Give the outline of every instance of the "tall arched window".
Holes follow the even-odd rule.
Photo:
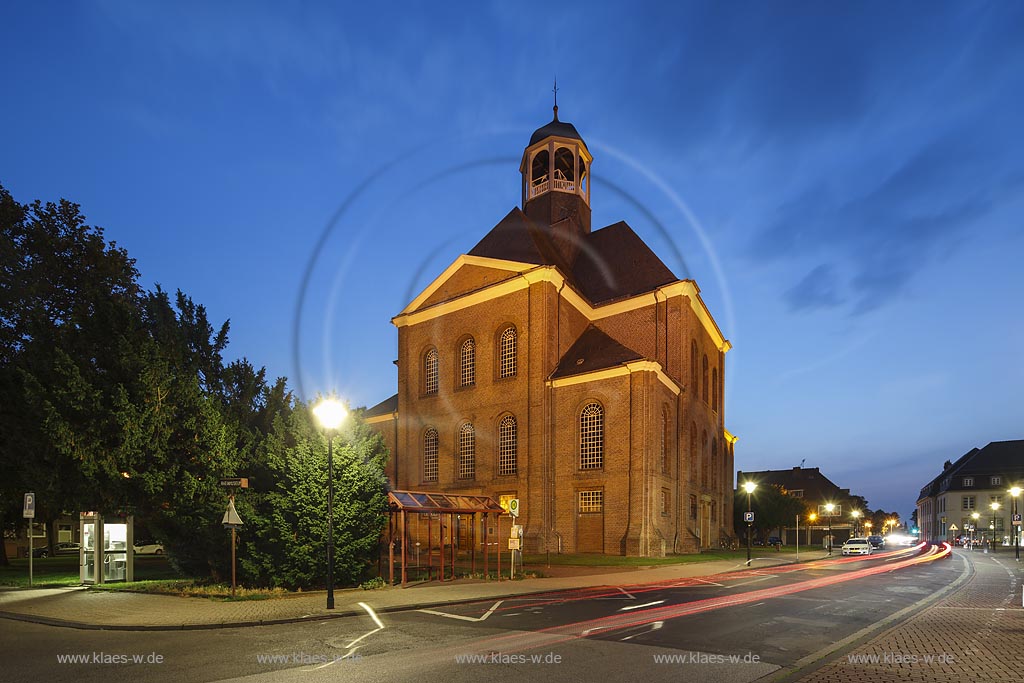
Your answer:
[[[498,475],[515,475],[517,471],[517,423],[515,417],[507,415],[500,421],[498,440]]]
[[[424,432],[423,439],[423,482],[438,482],[438,431],[431,426]]]
[[[710,463],[711,471],[711,487],[717,490],[720,473],[720,464],[718,456],[718,445],[717,438],[712,438],[711,447]]]
[[[466,423],[461,426],[459,430],[458,441],[458,450],[459,454],[458,467],[458,479],[471,479],[475,478],[475,431],[472,423]]]
[[[603,467],[603,407],[596,402],[587,404],[580,413],[580,469],[597,469]]]
[[[697,429],[695,423],[691,423],[689,456],[690,460],[690,480],[695,483],[697,479],[697,469],[700,455],[699,457],[697,438]]]
[[[460,378],[459,385],[463,387],[475,385],[475,343],[472,338],[468,338],[462,344],[460,350]]]
[[[702,361],[702,398],[705,403],[709,403],[709,363],[707,355],[705,354]]]
[[[548,180],[549,164],[549,152],[545,149],[537,153],[534,157],[531,164],[531,186],[536,187],[543,184]]]
[[[718,370],[717,367],[712,369],[712,409],[717,412],[719,409],[719,383]]]
[[[506,378],[516,376],[516,353],[517,341],[516,328],[510,326],[501,333],[499,340],[499,378]]]
[[[662,415],[661,428],[660,453],[662,472],[667,474],[670,470],[669,453],[669,442],[670,444],[668,407],[663,407]]]
[[[425,354],[424,361],[424,394],[436,394],[438,390],[438,354],[437,350],[432,348]]]
[[[698,350],[696,341],[692,339],[691,346],[690,364],[691,376],[691,386],[695,392],[698,385]]]
[[[706,489],[708,485],[709,466],[708,461],[708,436],[706,430],[702,432],[701,449],[701,486]]]

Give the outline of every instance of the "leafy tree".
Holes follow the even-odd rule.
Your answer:
[[[773,485],[759,486],[751,495],[751,508],[755,514],[752,530],[755,536],[762,537],[766,536],[770,530],[787,527],[795,522],[796,516],[806,517],[809,510],[804,499],[792,496],[784,487]],[[747,511],[747,493],[739,488],[734,495],[734,527],[739,531],[741,538],[745,538],[747,524],[743,520],[743,513]]]

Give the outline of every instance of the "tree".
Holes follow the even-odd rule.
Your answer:
[[[752,527],[756,536],[764,537],[771,529],[784,528],[794,523],[797,516],[806,517],[808,510],[805,500],[793,496],[783,487],[775,485],[758,486],[751,495],[751,507],[755,514],[755,520]],[[739,488],[735,493],[734,506],[734,523],[736,529],[743,530],[748,526],[743,520],[743,513],[747,511],[747,493]]]

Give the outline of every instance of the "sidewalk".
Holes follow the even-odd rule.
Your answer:
[[[958,588],[903,622],[838,656],[799,679],[800,683],[899,683],[925,681],[937,683],[961,683],[965,681],[1020,682],[1024,671],[1024,651],[1021,647],[1021,639],[1024,634],[1024,609],[1021,604],[1021,582],[1024,562],[1015,562],[1012,553],[997,555],[955,551],[973,567],[973,574]]]
[[[728,561],[709,561],[641,569],[625,569],[608,574],[607,567],[559,567],[560,577],[497,581],[465,580],[442,584],[433,582],[405,588],[391,587],[375,590],[348,589],[335,591],[336,610],[325,609],[326,591],[321,591],[278,598],[227,602],[208,599],[96,590],[80,587],[0,591],[0,617],[78,628],[133,630],[165,630],[239,627],[331,618],[365,613],[359,603],[366,603],[379,612],[428,607],[484,599],[498,599],[532,593],[612,585],[627,585],[703,576],[744,569],[744,565]],[[755,569],[794,563],[794,557],[787,556],[756,558],[750,569]],[[802,554],[802,561],[822,559],[822,552]],[[577,570],[574,575],[563,575],[571,569]]]

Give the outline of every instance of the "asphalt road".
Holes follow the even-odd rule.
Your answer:
[[[367,595],[370,608],[364,616],[290,625],[180,632],[135,632],[74,630],[0,619],[2,681],[136,682],[245,680],[257,683],[301,681],[494,681],[498,680],[561,681],[752,681],[765,676],[775,677],[814,661],[846,639],[858,636],[948,586],[966,571],[966,563],[958,558],[916,563],[914,556],[885,554],[862,560],[823,562],[654,585],[614,586],[464,604],[435,609],[380,614],[372,613],[372,593]]]

